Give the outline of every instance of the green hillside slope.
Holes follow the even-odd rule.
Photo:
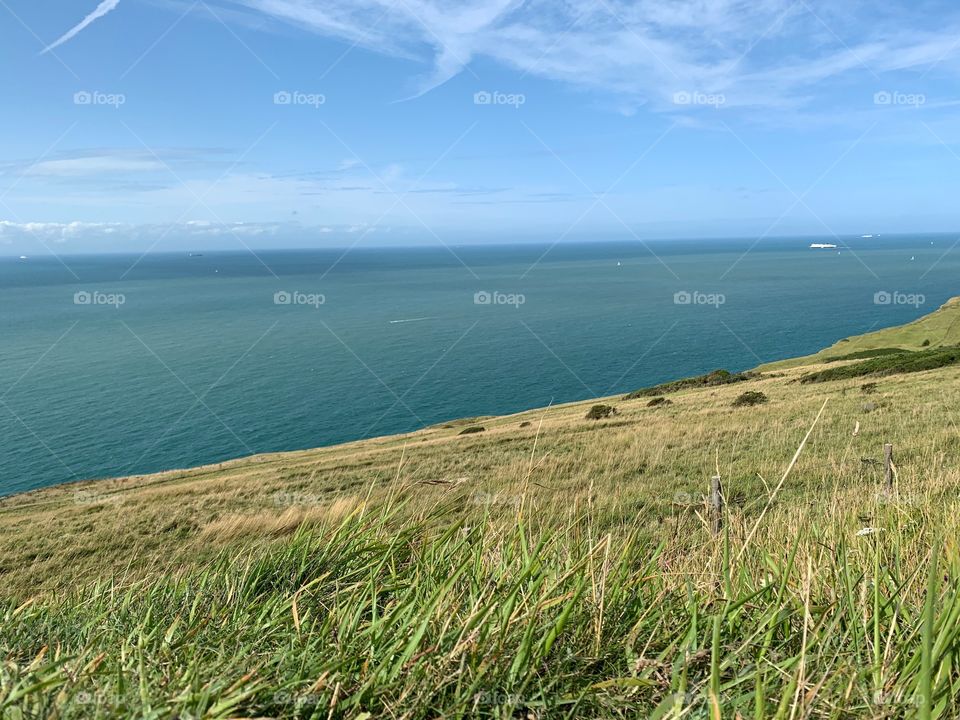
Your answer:
[[[953,297],[937,310],[909,324],[887,328],[843,339],[831,346],[813,355],[770,363],[757,369],[769,371],[812,364],[861,352],[879,349],[894,348],[913,350],[960,345],[960,297]]]

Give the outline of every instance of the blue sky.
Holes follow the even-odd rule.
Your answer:
[[[960,7],[950,2],[820,2],[813,0],[663,0],[568,2],[561,0],[103,0],[0,0],[3,108],[0,114],[0,254],[269,247],[751,236],[957,230],[960,224],[956,193],[960,170],[957,77],[960,66]]]

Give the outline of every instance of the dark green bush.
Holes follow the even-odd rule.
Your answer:
[[[723,369],[718,369],[707,374],[679,380],[633,391],[625,396],[625,400],[656,396],[685,389],[717,386],[747,381],[760,378],[761,374],[756,372],[732,373]]]
[[[902,373],[920,372],[960,363],[960,347],[951,347],[926,350],[878,357],[849,365],[827,369],[805,375],[800,378],[800,383],[814,383],[868,376],[883,376]]]
[[[595,420],[604,419],[612,416],[618,414],[618,411],[612,406],[602,404],[598,404],[591,407],[591,408],[586,415],[586,419]]]
[[[732,404],[733,407],[741,407],[754,406],[768,402],[768,398],[764,393],[757,391],[746,391],[736,398]]]

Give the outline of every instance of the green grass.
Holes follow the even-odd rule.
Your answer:
[[[812,558],[798,552],[804,540],[819,538],[816,526],[762,548],[720,539],[708,562],[685,580],[669,570],[682,561],[624,527],[620,533],[596,534],[588,512],[553,532],[537,532],[519,509],[509,528],[491,520],[439,530],[427,523],[392,524],[396,510],[385,510],[373,518],[354,515],[320,533],[301,533],[267,551],[224,555],[169,580],[100,583],[47,602],[1,608],[0,644],[6,659],[0,671],[0,708],[6,717],[139,717],[176,718],[281,717],[515,717],[614,718],[714,717],[777,718],[812,717],[957,717],[955,656],[960,646],[960,568],[952,555],[915,565],[902,556],[892,533],[825,545]],[[896,525],[896,510],[881,510]]]
[[[823,362],[828,363],[850,360],[868,359],[876,357],[903,354],[911,351],[898,348],[876,348],[872,349],[864,350],[849,353],[844,355],[823,358]]]
[[[914,351],[929,348],[933,349],[960,345],[960,297],[953,297],[937,310],[905,325],[891,327],[840,340],[832,346],[810,356],[789,359],[764,365],[757,369],[764,371],[780,370],[824,362],[830,359],[865,351],[880,349],[898,349]]]
[[[825,369],[803,375],[800,379],[800,383],[815,383],[863,377],[880,377],[895,374],[921,372],[960,363],[960,347],[943,349],[925,350],[906,353],[886,354],[863,361],[847,365]]]

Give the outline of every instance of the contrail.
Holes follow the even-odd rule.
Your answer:
[[[56,48],[74,37],[96,20],[104,16],[117,7],[121,0],[102,0],[95,10],[87,16],[78,24],[53,43],[45,48],[40,54],[44,54]]]

